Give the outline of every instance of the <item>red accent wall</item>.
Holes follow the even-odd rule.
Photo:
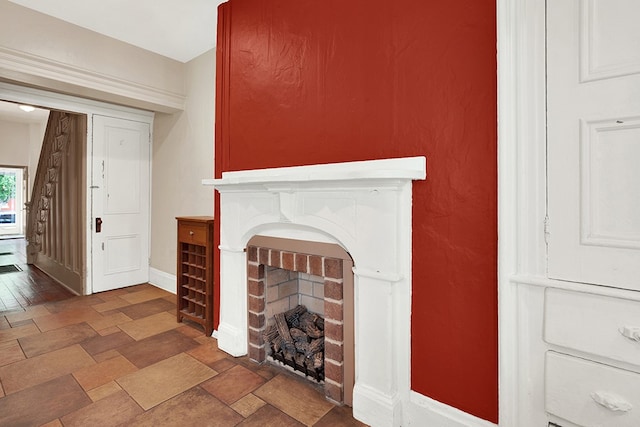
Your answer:
[[[220,8],[218,43],[216,135],[216,176],[223,171],[422,155],[427,156],[427,181],[415,181],[413,211],[412,390],[493,422],[498,422],[497,317],[497,232],[496,39],[495,0],[320,0],[231,0]]]

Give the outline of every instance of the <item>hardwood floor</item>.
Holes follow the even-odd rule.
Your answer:
[[[0,266],[16,265],[21,271],[9,272],[0,274],[0,312],[24,309],[30,306],[67,299],[75,295],[56,282],[37,268],[26,264],[26,241],[22,239],[1,239],[0,244]]]
[[[175,295],[146,284],[85,296],[76,296],[62,301],[50,302],[0,314],[0,426],[211,426],[276,427],[299,426],[330,427],[364,426],[352,417],[351,408],[336,406],[326,400],[322,391],[309,381],[270,365],[258,365],[245,357],[235,358],[219,350],[215,339],[205,336],[200,326],[175,322]]]

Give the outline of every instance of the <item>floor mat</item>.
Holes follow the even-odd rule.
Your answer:
[[[16,265],[12,264],[13,265],[8,265],[0,266],[0,274],[23,271]]]

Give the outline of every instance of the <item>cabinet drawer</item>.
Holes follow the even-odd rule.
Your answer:
[[[619,361],[640,365],[640,302],[622,299],[556,289],[547,289],[545,297],[545,311],[544,334],[546,342]]]
[[[191,223],[178,223],[178,240],[181,242],[205,246],[207,242],[207,226],[203,224]]]
[[[546,355],[545,394],[545,407],[549,413],[584,427],[636,427],[640,425],[640,374],[550,351]]]

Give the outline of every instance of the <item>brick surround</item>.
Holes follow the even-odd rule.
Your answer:
[[[333,401],[343,403],[345,395],[344,348],[344,277],[343,260],[320,255],[286,251],[258,246],[247,246],[248,329],[249,343],[248,352],[251,359],[260,363],[266,361],[267,351],[262,335],[268,321],[266,317],[267,305],[266,301],[267,287],[266,271],[271,267],[322,277],[324,284],[325,351],[325,379],[324,388],[326,397]]]

